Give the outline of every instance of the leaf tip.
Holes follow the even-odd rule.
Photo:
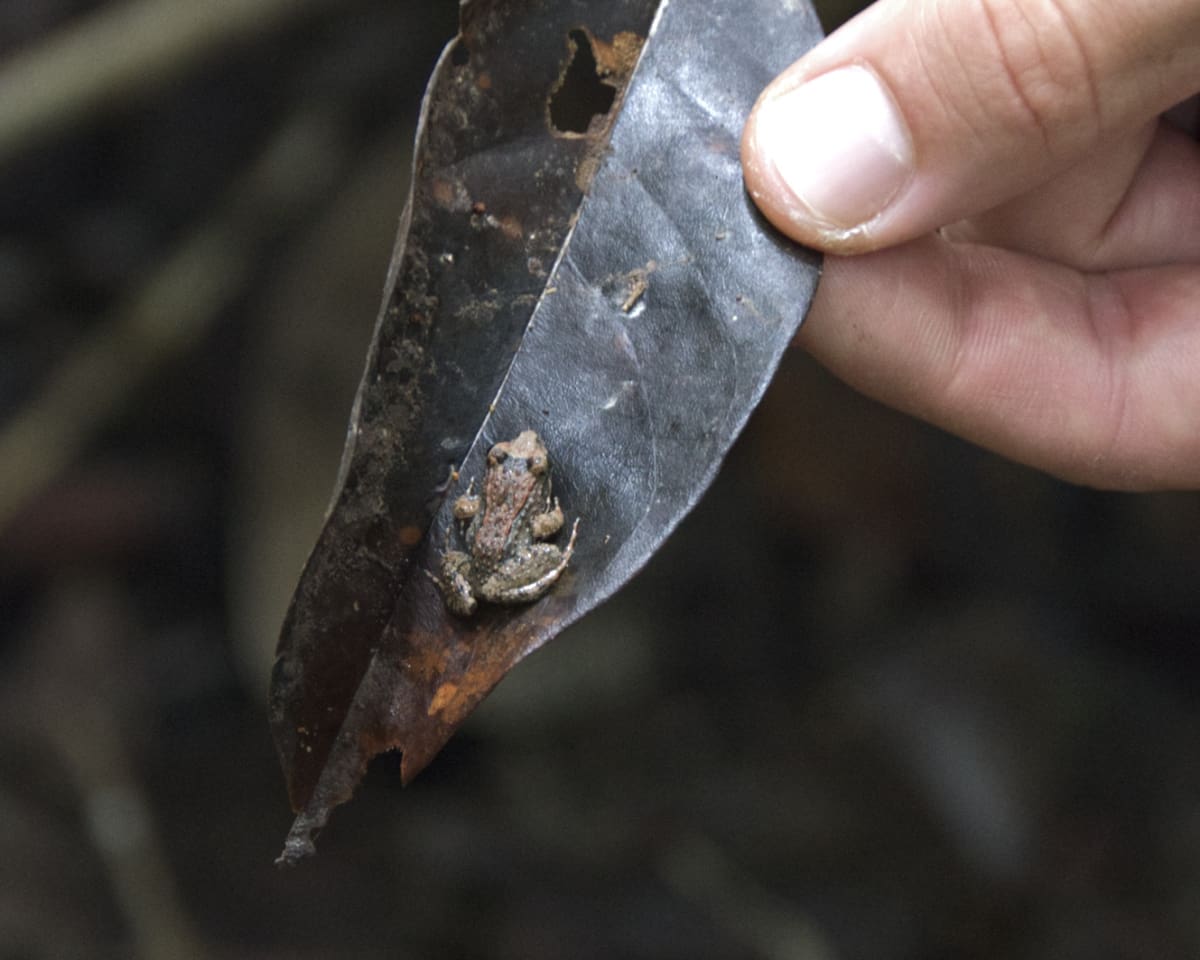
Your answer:
[[[296,817],[286,839],[283,849],[274,862],[278,868],[293,868],[303,860],[316,855],[315,839],[324,822],[316,822],[304,812]]]

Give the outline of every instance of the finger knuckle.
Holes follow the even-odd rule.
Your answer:
[[[976,21],[987,48],[994,54],[987,62],[976,65],[974,89],[984,108],[1002,121],[1040,137],[1051,154],[1067,153],[1084,140],[1095,137],[1102,123],[1102,104],[1099,97],[1093,58],[1069,3],[1064,0],[976,0]]]

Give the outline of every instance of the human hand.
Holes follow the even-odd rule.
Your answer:
[[[783,73],[764,91],[746,127],[741,151],[747,187],[764,214],[785,234],[832,255],[797,341],[849,385],[998,452],[1076,482],[1121,489],[1200,487],[1200,143],[1159,116],[1200,91],[1200,4],[1193,0],[880,0]]]

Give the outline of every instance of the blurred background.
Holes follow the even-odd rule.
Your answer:
[[[710,494],[640,577],[614,600],[515,670],[418,781],[401,792],[395,758],[377,760],[353,804],[338,809],[312,863],[286,873],[272,867],[291,818],[265,718],[266,677],[284,608],[327,503],[404,196],[420,90],[458,14],[454,0],[0,0],[0,960],[71,957],[756,958],[1002,958],[1197,958],[1200,948],[1200,496],[1114,496],[1071,487],[994,457],[862,399],[792,353]],[[830,29],[852,11],[830,2],[821,11]]]

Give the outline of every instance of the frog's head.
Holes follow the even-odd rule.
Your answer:
[[[549,466],[548,453],[538,434],[530,429],[522,432],[513,440],[495,444],[488,453],[487,460],[489,471],[501,469],[508,473],[528,472],[534,477],[539,477],[547,473]]]

